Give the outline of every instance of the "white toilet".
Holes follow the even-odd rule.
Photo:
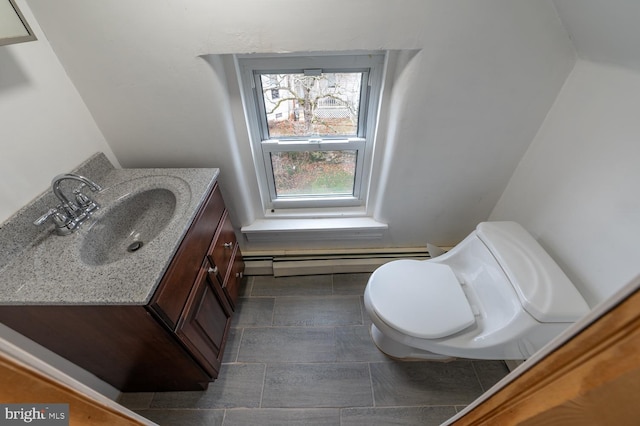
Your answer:
[[[528,232],[515,222],[482,222],[468,237],[446,254],[427,260],[396,260],[381,266],[371,275],[364,294],[365,306],[372,320],[371,334],[379,349],[390,356],[398,358],[443,359],[454,357],[481,359],[526,359],[590,310],[589,306],[560,268]]]

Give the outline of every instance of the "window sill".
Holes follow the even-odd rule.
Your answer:
[[[376,221],[368,217],[344,217],[340,218],[277,218],[259,219],[250,225],[242,227],[241,231],[249,242],[261,242],[270,241],[274,242],[295,241],[347,240],[365,240],[380,239],[388,228],[387,224]]]

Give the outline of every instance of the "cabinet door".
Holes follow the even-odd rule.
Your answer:
[[[222,358],[232,314],[232,310],[222,289],[210,266],[209,262],[205,260],[192,291],[187,301],[183,315],[179,322],[176,334],[202,366],[213,378],[217,377]]]
[[[221,218],[225,209],[220,190],[216,184],[207,200],[200,209],[177,251],[160,284],[150,303],[151,308],[172,330],[176,327],[194,283],[200,271],[201,263],[211,244]]]

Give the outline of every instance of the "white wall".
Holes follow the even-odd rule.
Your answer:
[[[492,220],[516,220],[533,233],[558,262],[592,306],[606,298],[640,273],[640,261],[638,245],[640,240],[640,133],[640,73],[585,61],[578,61],[536,137],[514,174],[506,190],[491,215]]]
[[[248,225],[263,215],[245,127],[232,120],[229,105],[238,105],[237,92],[227,93],[212,55],[233,53],[395,49],[420,51],[392,76],[393,92],[389,96],[390,107],[378,139],[377,163],[381,170],[374,177],[370,211],[390,226],[383,240],[366,243],[377,246],[423,245],[427,242],[447,244],[461,240],[477,222],[487,218],[574,64],[574,52],[551,1],[505,0],[408,0],[393,2],[386,0],[329,0],[319,3],[284,0],[266,2],[262,0],[170,0],[159,2],[154,0],[89,2],[82,0],[27,0],[61,61],[123,167],[167,166],[221,167],[222,190],[236,226]],[[343,242],[322,241],[323,246],[340,246]]]
[[[115,157],[95,123],[90,113],[63,69],[26,4],[18,0],[18,5],[38,38],[36,41],[0,47],[0,142],[1,146],[0,161],[0,224],[20,208],[45,190],[54,175],[71,170],[97,151],[103,151],[113,161]]]
[[[115,158],[87,108],[63,69],[28,7],[23,1],[18,0],[17,4],[37,37],[36,41],[0,47],[0,224],[20,208],[47,189],[53,176],[71,170],[96,152],[102,151],[115,163]],[[84,370],[0,324],[0,337],[15,344],[108,396],[113,397],[118,396],[118,391]]]

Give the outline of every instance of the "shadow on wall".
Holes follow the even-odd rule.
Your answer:
[[[252,190],[256,185],[257,180],[251,172],[252,168],[243,161],[243,157],[251,158],[250,152],[243,154],[240,146],[244,143],[248,151],[249,141],[239,140],[235,128],[233,116],[233,106],[230,98],[229,89],[230,80],[228,74],[232,74],[233,57],[229,55],[206,54],[198,56],[207,63],[212,71],[212,80],[213,91],[218,97],[211,102],[218,102],[212,109],[221,112],[225,128],[222,130],[226,137],[216,139],[227,141],[216,146],[219,163],[222,186],[228,193],[234,195],[224,197],[229,200],[228,207],[237,225],[251,224],[255,219],[255,213],[259,208],[253,200],[259,200],[259,195]]]
[[[0,65],[1,69],[0,76],[0,93],[7,92],[15,88],[29,85],[29,80],[28,75],[23,69],[8,48],[0,48]]]
[[[384,86],[376,139],[381,138],[384,142],[384,149],[377,159],[374,158],[374,170],[380,170],[377,177],[373,175],[372,179],[378,179],[378,189],[375,199],[380,201],[376,203],[373,217],[384,222],[388,220],[387,213],[384,209],[381,200],[385,200],[388,181],[393,171],[393,161],[395,157],[398,130],[403,123],[403,117],[406,107],[404,100],[412,90],[411,86],[402,82],[411,79],[412,65],[420,50],[414,49],[412,50],[393,50],[388,52],[387,75],[384,79]]]

